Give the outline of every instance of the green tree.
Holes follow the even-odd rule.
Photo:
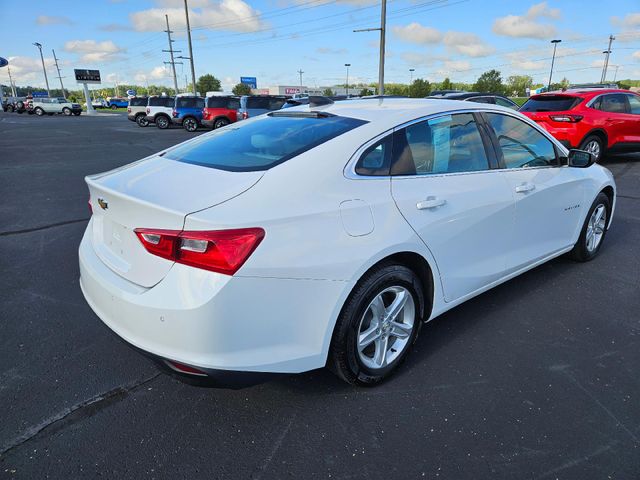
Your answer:
[[[393,83],[389,84],[385,83],[385,95],[397,95],[408,96],[409,92],[409,86],[405,84]]]
[[[504,93],[504,86],[502,82],[502,78],[500,72],[494,69],[488,71],[483,73],[478,79],[474,85],[474,90],[481,92],[501,94]]]
[[[507,78],[506,85],[506,94],[518,97],[522,97],[526,96],[526,90],[527,88],[531,89],[533,82],[533,78],[528,75],[515,75]]]
[[[199,78],[196,84],[197,90],[201,95],[205,95],[209,91],[222,91],[220,80],[210,74],[205,74]]]
[[[362,89],[359,94],[361,96],[367,96],[374,95],[374,91],[366,87]]]
[[[423,98],[427,96],[431,93],[431,86],[430,81],[419,78],[413,81],[408,90],[409,96],[413,98]]]
[[[323,96],[329,97],[334,96],[334,93],[331,88],[327,87],[328,88],[325,88],[323,92]]]
[[[441,90],[451,90],[453,89],[453,85],[448,77],[446,77],[441,84],[440,84],[438,89]]]
[[[239,96],[246,95],[250,95],[251,93],[251,87],[248,85],[243,83],[239,83],[233,87],[232,92],[235,95]]]

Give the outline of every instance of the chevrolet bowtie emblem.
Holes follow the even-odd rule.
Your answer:
[[[108,209],[108,202],[107,202],[103,199],[102,198],[98,198],[97,203],[98,201],[99,206],[104,210]]]

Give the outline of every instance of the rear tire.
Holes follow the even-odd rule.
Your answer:
[[[155,122],[157,128],[162,129],[168,129],[170,125],[170,121],[166,116],[162,115],[156,117]]]
[[[184,119],[183,120],[183,126],[185,130],[189,132],[193,132],[197,131],[199,125],[196,119],[192,117],[188,117]]]
[[[70,109],[66,107],[64,107],[62,113],[66,116],[70,116],[72,113]]]
[[[597,256],[604,241],[607,231],[607,226],[611,212],[611,207],[609,199],[602,191],[596,198],[589,209],[578,240],[570,254],[573,259],[580,262],[590,261]]]
[[[596,162],[600,162],[604,154],[606,147],[603,140],[600,136],[596,135],[589,135],[580,143],[579,149],[587,151],[593,154]]]
[[[34,109],[34,113],[39,116],[43,116],[45,113],[43,109],[39,107],[38,107]]]
[[[143,114],[141,114],[135,117],[135,119],[136,123],[141,127],[146,127],[149,125],[149,121],[147,120]]]
[[[109,107],[113,110],[116,110],[118,108],[117,105],[112,105]]]
[[[404,360],[417,336],[421,326],[424,307],[423,289],[419,279],[413,271],[402,265],[394,263],[384,263],[367,273],[358,283],[343,306],[334,330],[327,365],[336,375],[346,382],[363,386],[375,385],[390,376]],[[395,310],[392,305],[400,305]]]
[[[213,129],[221,128],[229,124],[230,124],[229,120],[225,118],[218,118],[214,123]]]

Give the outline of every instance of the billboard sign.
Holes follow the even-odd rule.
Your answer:
[[[240,83],[245,84],[254,89],[258,88],[257,87],[257,78],[255,77],[240,77]]]
[[[77,83],[83,83],[100,84],[101,82],[100,74],[99,70],[74,69],[75,76]]]
[[[297,94],[301,93],[301,88],[299,87],[286,87],[285,90],[285,95],[290,95]]]
[[[8,60],[2,57],[0,57],[0,68],[3,67],[7,66],[9,62],[8,61]]]

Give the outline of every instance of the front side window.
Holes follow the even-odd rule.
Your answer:
[[[484,144],[473,115],[469,113],[446,115],[411,125],[394,133],[393,158],[392,175],[419,175],[479,171],[487,170],[489,166]]]
[[[356,165],[356,173],[360,175],[375,176],[384,176],[389,175],[391,159],[392,141],[392,136],[390,135],[367,148],[358,161]]]
[[[626,95],[622,94],[610,94],[602,96],[601,110],[611,113],[627,113],[627,104]]]
[[[176,108],[203,108],[204,104],[204,99],[195,97],[178,97],[176,100]]]
[[[640,115],[640,99],[637,95],[626,94],[629,105],[629,113],[636,115]]]
[[[558,165],[555,149],[552,142],[536,129],[525,122],[512,116],[495,113],[485,113],[488,122],[494,131],[498,141],[501,160],[505,168],[520,168]]]
[[[500,106],[511,108],[516,110],[518,109],[518,105],[510,100],[499,97],[495,97],[495,103]]]
[[[227,128],[221,129],[179,145],[164,154],[164,158],[222,170],[239,172],[267,170],[368,122],[362,120],[340,116],[320,117],[298,116],[265,116],[258,116],[253,120],[236,124]],[[321,163],[323,158],[318,158],[314,160]]]

